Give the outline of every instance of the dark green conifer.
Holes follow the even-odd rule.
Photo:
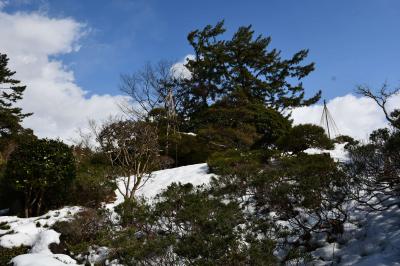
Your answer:
[[[22,99],[22,95],[26,88],[26,86],[20,84],[20,81],[13,78],[15,71],[11,71],[7,66],[9,60],[6,54],[0,54],[0,139],[6,138],[18,133],[23,129],[21,125],[22,119],[32,114],[29,113],[22,113],[22,108],[15,106],[18,101]]]

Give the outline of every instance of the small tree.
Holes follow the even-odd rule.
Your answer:
[[[389,112],[387,104],[391,97],[399,94],[400,88],[390,89],[385,82],[377,92],[375,92],[367,86],[360,86],[356,89],[358,93],[373,100],[382,110],[387,120],[391,125],[391,129],[384,128],[373,131],[370,135],[370,140],[368,144],[358,143],[353,143],[347,147],[349,152],[349,160],[346,168],[349,179],[353,180],[354,187],[358,189],[353,189],[355,199],[374,210],[384,210],[398,204],[398,200],[392,200],[400,195],[400,148],[400,109],[395,109],[391,112]]]
[[[97,138],[102,150],[108,157],[111,168],[111,173],[114,178],[123,176],[124,192],[118,187],[119,192],[124,196],[125,200],[132,200],[136,191],[146,183],[151,177],[151,172],[155,170],[159,169],[159,148],[156,128],[147,122],[139,121],[112,121],[103,126],[97,135]]]
[[[24,201],[24,211],[25,217],[33,216],[34,212],[39,215],[43,209],[44,198],[48,198],[49,194],[59,198],[61,192],[65,192],[67,188],[71,183],[75,176],[75,162],[71,148],[62,142],[57,140],[39,139],[32,139],[28,141],[20,143],[16,149],[11,155],[6,167],[5,178],[9,185],[15,190],[23,193]],[[51,198],[48,200],[53,200],[56,198]]]

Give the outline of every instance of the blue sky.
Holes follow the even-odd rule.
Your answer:
[[[308,95],[321,88],[325,98],[329,99],[352,92],[357,84],[366,84],[377,86],[386,80],[393,85],[398,85],[400,81],[400,1],[343,0],[339,1],[294,1],[180,1],[92,0],[36,1],[19,0],[9,2],[4,11],[11,13],[19,11],[43,11],[51,17],[68,17],[85,24],[89,32],[80,41],[81,48],[78,52],[62,55],[61,58],[74,72],[77,84],[92,93],[105,93],[118,94],[119,75],[140,69],[147,62],[156,62],[161,59],[172,60],[179,60],[192,51],[186,40],[187,32],[224,19],[230,36],[239,26],[252,24],[256,33],[272,37],[271,47],[281,49],[283,56],[288,56],[301,49],[306,48],[310,50],[309,60],[316,63],[316,70],[305,81]]]

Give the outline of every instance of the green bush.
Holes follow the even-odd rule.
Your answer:
[[[68,199],[68,203],[72,205],[78,205],[93,208],[99,207],[104,202],[110,201],[115,195],[116,184],[113,179],[109,178],[108,171],[109,173],[108,165],[105,157],[102,153],[94,152],[88,149],[83,149],[79,147],[74,147],[74,153],[77,164],[76,177],[71,187]]]
[[[340,233],[343,224],[347,217],[345,212],[341,209],[343,204],[348,198],[348,181],[345,175],[331,157],[327,154],[318,154],[310,155],[302,153],[296,156],[291,156],[279,158],[274,161],[274,165],[254,175],[249,185],[249,189],[254,196],[256,213],[262,223],[261,217],[268,217],[267,213],[274,212],[278,219],[289,221],[292,227],[292,232],[304,238],[307,246],[310,239],[310,232],[316,232],[323,231],[335,234]]]
[[[342,226],[346,216],[341,208],[343,202],[347,199],[348,185],[344,174],[328,154],[320,154],[310,155],[302,153],[292,155],[270,154],[269,159],[265,160],[265,156],[259,151],[243,152],[231,150],[226,152],[214,153],[208,160],[212,172],[219,174],[212,179],[210,190],[212,196],[222,198],[231,202],[238,202],[244,209],[251,210],[245,213],[245,217],[249,224],[247,232],[250,234],[247,239],[248,245],[248,254],[254,254],[251,265],[273,265],[268,255],[264,258],[259,254],[263,254],[263,250],[274,250],[270,235],[289,240],[293,235],[301,238],[303,242],[291,243],[283,242],[282,244],[289,253],[285,260],[307,256],[299,250],[305,246],[308,250],[312,250],[310,242],[310,232],[322,230],[333,234],[340,234]],[[288,221],[291,225],[290,230],[275,223],[276,219]]]
[[[179,133],[174,135],[171,137],[170,156],[175,162],[175,166],[181,166],[206,162],[209,155],[209,150],[207,146],[207,143],[197,136],[187,134],[183,133]]]
[[[241,243],[242,230],[238,226],[245,223],[242,212],[238,204],[234,202],[226,203],[215,197],[211,197],[208,191],[200,187],[194,187],[190,184],[172,184],[169,188],[157,196],[153,206],[147,205],[144,201],[126,203],[122,205],[118,209],[126,230],[121,230],[115,241],[115,249],[122,264],[129,265],[146,265],[158,262],[164,265],[230,265],[245,264],[248,259],[246,246]],[[272,253],[267,254],[272,257]]]
[[[244,152],[244,151],[235,150],[231,149],[226,151],[216,152],[211,155],[207,161],[209,167],[211,172],[220,175],[230,174],[233,173],[237,174],[240,170],[245,168],[250,169],[256,169],[260,168],[262,163],[263,155],[262,151],[257,150]]]
[[[272,108],[269,108],[260,103],[253,103],[248,101],[240,102],[233,101],[232,99],[225,98],[211,106],[200,114],[195,119],[198,125],[198,130],[199,136],[209,145],[209,149],[213,151],[219,151],[227,149],[239,149],[243,150],[265,148],[274,143],[278,137],[286,132],[290,127],[290,121]]]
[[[378,190],[380,193],[375,195],[371,195],[371,199],[369,200],[367,205],[372,208],[385,209],[385,203],[400,195],[400,182],[399,178],[400,174],[400,130],[389,131],[387,128],[375,130],[371,133],[369,142],[365,144],[358,143],[351,145],[347,148],[349,157],[346,167],[349,180],[353,181],[354,189],[372,191]],[[360,197],[360,202],[365,203]]]
[[[10,228],[10,227],[7,222],[0,222],[0,230],[9,230]]]
[[[25,218],[35,214],[38,215],[50,208],[62,206],[69,191],[69,189],[75,176],[75,163],[72,151],[70,147],[60,141],[56,140],[41,139],[41,140],[32,139],[25,142],[19,143],[17,147],[11,155],[7,163],[4,180],[8,183],[13,190],[23,194],[24,210]]]

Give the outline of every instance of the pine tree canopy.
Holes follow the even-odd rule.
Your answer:
[[[22,99],[22,95],[27,86],[20,85],[20,81],[13,78],[15,72],[7,68],[7,65],[9,60],[6,54],[0,54],[0,137],[8,136],[23,128],[19,124],[22,120],[22,119],[32,114],[23,114],[21,108],[14,106],[17,101]]]
[[[281,52],[275,49],[268,49],[271,41],[271,37],[255,36],[251,26],[240,27],[230,40],[220,39],[225,31],[223,20],[214,26],[208,25],[204,29],[192,31],[188,36],[188,40],[194,50],[195,56],[194,60],[189,60],[186,66],[192,74],[190,79],[186,79],[182,82],[183,108],[187,116],[194,113],[225,97],[230,97],[235,102],[237,95],[245,95],[247,101],[262,103],[269,107],[282,112],[294,107],[305,106],[313,104],[319,100],[321,95],[320,91],[310,98],[306,99],[303,85],[301,80],[314,70],[314,63],[302,65],[303,60],[308,56],[308,50],[301,50],[293,55],[290,59],[281,59]]]

